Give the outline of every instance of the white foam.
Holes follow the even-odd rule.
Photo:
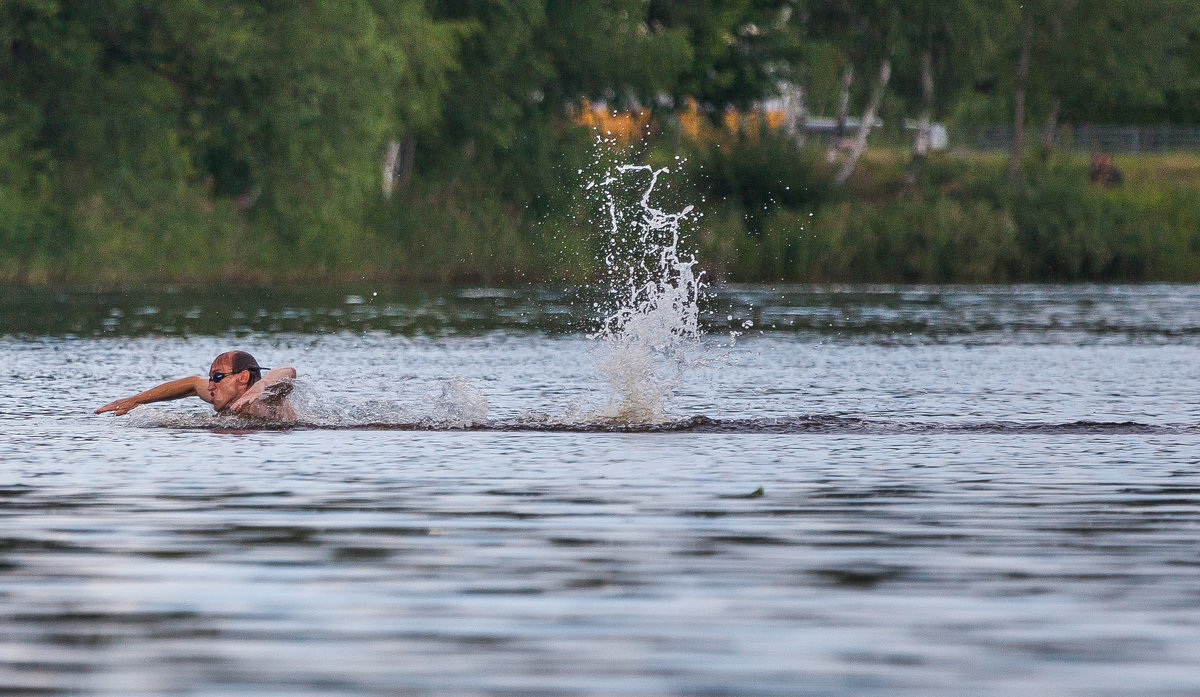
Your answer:
[[[295,413],[295,419],[288,421],[266,420],[226,413],[200,412],[183,412],[153,407],[141,407],[129,413],[129,426],[146,428],[163,427],[167,428],[248,429],[269,427],[346,428],[373,426],[411,427],[434,429],[467,428],[484,425],[487,421],[488,399],[471,381],[455,377],[424,386],[409,402],[392,399],[356,400],[334,395],[321,384],[308,379],[297,379],[288,400]]]
[[[698,319],[704,273],[695,271],[696,257],[684,257],[680,251],[681,226],[693,211],[692,205],[675,214],[658,209],[651,200],[660,176],[669,172],[667,168],[656,169],[646,165],[624,165],[595,185],[588,185],[602,196],[608,225],[603,269],[612,304],[604,314],[599,331],[591,336],[601,342],[596,366],[610,387],[609,402],[588,419],[622,423],[654,423],[666,420],[665,409],[688,363],[688,351],[697,344],[700,334]],[[636,202],[623,204],[617,199],[621,190],[645,180],[640,198]]]
[[[411,402],[388,399],[354,400],[341,397],[331,398],[328,393],[312,383],[298,380],[290,399],[296,414],[297,423],[305,426],[328,427],[349,427],[375,425],[402,426],[408,425],[424,428],[465,428],[486,424],[488,409],[488,398],[471,382],[463,378],[456,377],[438,381],[423,388]]]

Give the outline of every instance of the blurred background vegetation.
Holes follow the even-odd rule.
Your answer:
[[[6,0],[0,4],[0,281],[113,285],[152,281],[297,282],[358,280],[476,282],[581,281],[595,272],[598,229],[582,184],[607,162],[648,163],[675,170],[670,197],[703,210],[688,236],[709,276],[731,280],[951,282],[1200,280],[1200,127],[1200,3],[1181,0],[310,0]]]

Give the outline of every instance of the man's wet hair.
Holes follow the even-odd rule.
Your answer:
[[[261,379],[261,373],[262,369],[252,355],[244,351],[232,351],[228,353],[231,359],[231,367],[230,372],[237,373],[246,370],[250,372],[250,377],[247,384],[249,386],[254,384]]]

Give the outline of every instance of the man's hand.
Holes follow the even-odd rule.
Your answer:
[[[230,410],[236,413],[254,413],[253,406],[255,402],[261,402],[267,404],[279,402],[292,391],[294,384],[290,376],[284,375],[271,382],[261,380],[250,388],[241,396],[230,405]]]
[[[261,389],[255,389],[256,385],[250,389],[230,405],[229,410],[235,413],[246,413],[250,411],[250,407],[262,393]]]
[[[110,411],[114,411],[116,415],[123,415],[141,404],[135,396],[118,399],[95,410],[94,413],[102,413]]]

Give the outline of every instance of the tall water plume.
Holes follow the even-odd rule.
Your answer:
[[[661,175],[670,173],[666,167],[657,169],[647,165],[624,165],[615,167],[607,176],[587,188],[599,194],[606,237],[603,246],[603,283],[609,299],[596,304],[602,315],[599,329],[591,337],[601,341],[598,369],[610,385],[609,403],[595,416],[605,421],[628,423],[651,423],[665,420],[665,407],[688,362],[687,351],[699,340],[699,301],[703,290],[702,272],[695,271],[696,258],[680,252],[681,228],[693,213],[691,204],[672,214],[657,207],[653,198]]]

